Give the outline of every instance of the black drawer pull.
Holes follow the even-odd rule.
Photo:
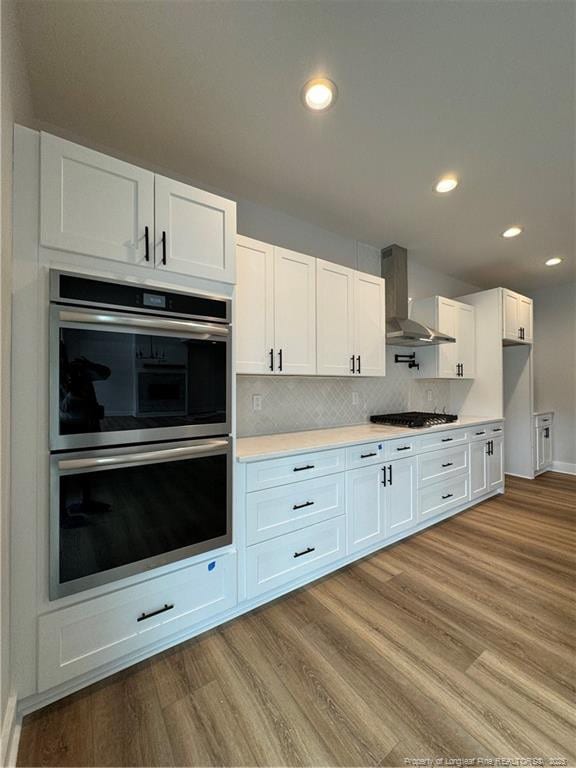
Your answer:
[[[502,430],[502,428],[493,428],[492,431],[495,432],[501,432]]]
[[[446,499],[453,497],[453,494],[451,493],[444,495],[442,497],[443,500]]]
[[[371,452],[369,453],[360,455],[360,458],[363,459],[371,457],[377,456],[377,453],[375,452]]]
[[[444,468],[448,467],[453,466],[453,462],[448,462],[441,465],[443,469]]]
[[[408,446],[400,447],[399,447],[395,450],[399,451],[402,451],[411,450],[411,446],[409,444]]]
[[[296,510],[308,507],[314,505],[315,502],[311,501],[307,501],[307,502],[301,504],[293,505],[293,510]]]
[[[441,439],[441,442],[449,442],[453,441],[453,438],[445,438]]]
[[[148,613],[143,613],[137,618],[137,622],[145,620],[170,610],[174,608],[174,604],[165,604],[164,607]]]
[[[485,435],[486,433],[485,431],[481,431],[479,432],[475,432],[475,435],[478,436]]]
[[[316,466],[314,465],[305,465],[307,466],[298,467],[294,467],[292,471],[297,472],[312,469]]]
[[[305,550],[300,552],[295,552],[293,556],[295,558],[297,558],[315,551],[315,547],[309,547]]]

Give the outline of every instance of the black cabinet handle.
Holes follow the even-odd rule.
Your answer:
[[[150,618],[170,610],[174,608],[174,604],[165,604],[164,607],[148,613],[143,613],[137,618],[137,622],[139,622]]]
[[[487,444],[487,449],[488,447],[487,453],[489,456],[493,455],[493,441],[491,440],[489,440]]]
[[[450,494],[442,495],[442,498],[443,500],[446,499],[453,497],[453,493],[448,493]]]
[[[357,373],[360,374],[361,374],[361,358],[359,354],[357,357]]]
[[[297,558],[303,556],[312,552],[315,551],[315,547],[308,547],[307,549],[300,552],[295,552],[293,556],[295,558]]]
[[[459,364],[461,365],[461,377],[465,376],[464,375],[464,365],[463,363]]]
[[[283,369],[283,351],[284,350],[280,349],[278,354],[279,356],[279,368],[278,366],[279,371],[282,371]]]
[[[149,227],[145,225],[145,254],[144,256],[146,261],[149,262],[150,258],[149,245]]]
[[[362,454],[361,453],[360,458],[363,459],[371,457],[377,456],[377,453],[375,452],[370,452],[372,453]]]
[[[308,507],[314,505],[315,502],[311,501],[307,501],[307,502],[301,504],[293,505],[293,510],[296,510]]]
[[[492,431],[495,432],[501,432],[502,430],[502,428],[493,428]]]
[[[392,485],[393,480],[392,479],[392,464],[390,464],[388,468],[389,472],[389,476],[388,479],[390,485]]]
[[[270,371],[274,371],[274,351],[272,347],[269,352],[270,359],[269,368]]]
[[[485,435],[486,433],[485,431],[481,431],[479,432],[475,432],[475,435],[478,436]]]
[[[544,436],[547,440],[549,438],[550,434],[550,428],[546,426]]]
[[[453,466],[453,462],[448,462],[441,465],[443,469],[444,468],[448,467]]]
[[[294,467],[292,471],[297,472],[312,469],[316,466],[314,465],[305,465],[307,466],[298,467]]]
[[[383,476],[382,485],[386,487],[387,483],[386,478],[386,466],[383,466],[382,468]]]
[[[453,441],[453,438],[445,438],[441,439],[441,442],[449,442]]]
[[[351,366],[351,371],[353,374],[356,373],[355,366],[355,357],[354,354],[351,358],[352,368]]]
[[[408,446],[399,447],[395,450],[399,451],[402,451],[411,450],[411,446],[409,444]]]
[[[166,249],[166,233],[164,230],[162,233],[162,258],[161,263],[165,266],[167,262]]]

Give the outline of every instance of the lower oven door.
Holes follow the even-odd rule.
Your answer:
[[[51,456],[50,600],[110,582],[231,543],[232,467],[231,440],[224,438],[61,454]]]

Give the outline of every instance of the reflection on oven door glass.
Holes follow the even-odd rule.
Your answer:
[[[65,435],[218,423],[226,423],[226,342],[115,332],[66,328],[60,330],[59,394],[60,434]]]

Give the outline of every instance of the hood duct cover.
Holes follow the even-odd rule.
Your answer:
[[[386,281],[386,335],[388,344],[395,346],[429,346],[444,343],[455,343],[454,338],[409,318],[408,286],[407,275],[407,250],[395,244],[382,250],[382,276]]]

